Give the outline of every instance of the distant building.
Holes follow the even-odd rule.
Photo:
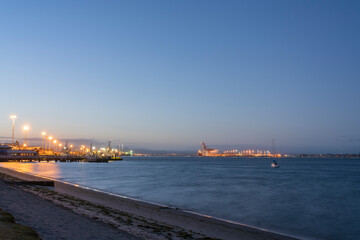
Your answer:
[[[13,147],[8,145],[0,145],[0,155],[6,155],[21,156],[38,155],[38,152],[36,147],[30,148],[19,149],[17,150],[13,149]]]
[[[7,155],[20,156],[37,156],[38,154],[38,152],[33,150],[19,149],[21,150],[9,150],[7,151]]]
[[[9,151],[13,148],[11,146],[5,145],[0,145],[0,155],[8,155],[8,151]]]

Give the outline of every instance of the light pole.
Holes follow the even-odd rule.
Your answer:
[[[29,127],[28,126],[24,126],[25,138],[25,140],[24,147],[28,146],[27,145],[27,133],[29,129]]]
[[[56,150],[56,146],[57,140],[55,140],[53,141],[54,145],[54,154]]]
[[[12,133],[12,147],[14,144],[14,125],[15,119],[18,117],[14,114],[13,114],[9,117],[11,118],[13,122]]]
[[[53,137],[51,136],[47,139],[49,139],[49,146],[48,150],[51,151],[51,141]]]
[[[46,132],[43,131],[41,134],[42,134],[42,146],[44,151],[46,151],[45,147],[46,149]]]

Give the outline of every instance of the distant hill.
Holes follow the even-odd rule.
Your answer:
[[[136,153],[142,154],[159,155],[168,155],[172,154],[181,155],[189,155],[196,154],[196,151],[191,151],[187,150],[181,151],[176,151],[162,150],[158,150],[140,149],[133,149],[133,152]]]

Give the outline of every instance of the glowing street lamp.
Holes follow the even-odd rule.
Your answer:
[[[18,117],[14,114],[13,114],[9,117],[11,118],[13,122],[12,133],[12,145],[14,145],[14,125],[15,119]]]
[[[54,137],[50,136],[48,137],[49,141],[49,150],[48,148],[49,152],[51,149],[51,142],[53,138]]]
[[[55,140],[53,141],[54,147],[53,151],[54,150],[55,153],[57,140]]]
[[[42,144],[43,150],[47,150],[45,149],[46,147],[46,132],[43,131],[41,134],[42,134]]]
[[[26,148],[27,144],[27,133],[29,129],[29,127],[28,126],[24,126],[24,129],[23,127],[25,134],[25,141],[24,145]]]

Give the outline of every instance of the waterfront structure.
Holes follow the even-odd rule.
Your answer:
[[[18,140],[15,140],[14,130],[15,126],[15,121],[17,117],[14,113],[9,116],[12,121],[12,139],[11,143],[0,143],[0,153],[1,157],[0,161],[11,160],[18,160],[20,161],[25,160],[29,161],[42,159],[45,160],[53,159],[54,160],[66,160],[67,156],[71,161],[80,160],[84,160],[83,156],[90,152],[93,152],[100,156],[109,156],[113,160],[121,160],[120,155],[131,155],[134,153],[132,151],[128,152],[122,152],[122,154],[116,149],[111,148],[110,141],[107,148],[100,148],[97,152],[95,147],[90,149],[84,146],[86,145],[81,145],[80,151],[72,151],[75,145],[71,145],[68,148],[68,142],[66,141],[65,145],[58,140],[54,137],[44,131],[41,132],[41,146],[37,146],[33,144],[29,148],[28,139],[28,133],[29,129],[30,129],[28,125],[23,126],[24,135],[24,141],[21,145]],[[23,155],[27,158],[22,159]]]
[[[8,156],[37,156],[38,154],[37,148],[30,148],[26,149],[12,150],[8,150],[7,153]]]
[[[7,145],[0,145],[0,155],[5,156],[37,156],[38,154],[39,147],[26,148],[22,149],[15,149],[11,146]]]
[[[201,142],[201,148],[202,149],[198,150],[197,156],[217,157],[280,157],[283,155],[279,154],[271,153],[270,151],[266,150],[244,150],[240,151],[236,149],[231,150],[227,150],[223,152],[219,152],[219,150],[211,148],[208,148],[204,142]]]
[[[209,149],[203,141],[201,143],[201,148],[198,152],[198,155],[201,156],[219,156],[219,150],[210,148]]]
[[[5,145],[0,145],[0,155],[7,155],[9,150],[13,149],[12,148],[11,146]]]

